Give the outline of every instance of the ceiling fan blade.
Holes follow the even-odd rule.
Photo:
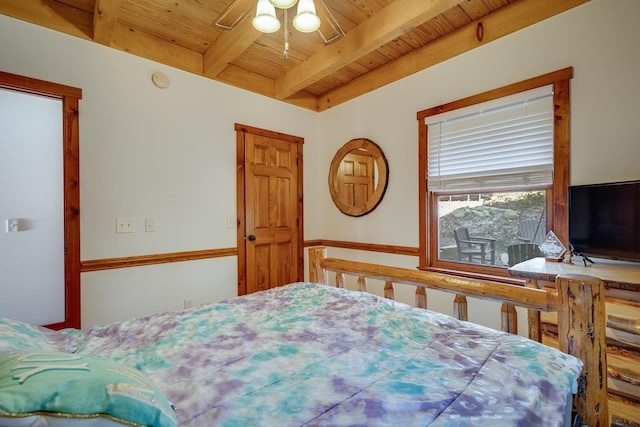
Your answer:
[[[316,13],[320,19],[321,23],[318,32],[326,45],[330,44],[345,36],[345,33],[327,6],[324,0],[315,0],[316,6]]]
[[[218,18],[210,25],[226,31],[231,31],[250,14],[252,10],[254,10],[257,3],[256,0],[234,0],[218,17]]]

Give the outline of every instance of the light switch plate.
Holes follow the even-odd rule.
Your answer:
[[[236,221],[234,217],[230,217],[230,216],[226,218],[226,226],[228,229],[232,229],[236,227]]]

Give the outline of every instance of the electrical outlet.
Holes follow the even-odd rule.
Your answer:
[[[135,217],[116,217],[116,233],[135,233]]]
[[[184,309],[187,309],[192,307],[193,305],[193,301],[190,299],[184,299],[183,305]]]

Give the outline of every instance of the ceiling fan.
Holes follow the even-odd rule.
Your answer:
[[[345,36],[344,32],[326,4],[324,0],[308,0],[234,0],[211,25],[217,28],[227,31],[232,31],[245,19],[254,12],[253,25],[258,31],[267,33],[277,31],[280,27],[280,16],[284,24],[284,35],[285,43],[283,57],[286,61],[288,57],[288,21],[287,10],[298,3],[298,13],[294,19],[294,27],[300,31],[305,32],[317,31],[326,46]],[[319,20],[319,24],[314,27],[305,27],[296,23],[299,17],[303,18],[300,22],[304,23],[305,17]],[[267,22],[268,26],[261,26],[260,22]],[[277,14],[275,8],[279,9]]]

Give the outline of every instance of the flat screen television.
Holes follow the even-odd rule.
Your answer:
[[[573,253],[584,256],[624,260],[629,261],[640,261],[640,181],[629,181],[613,183],[569,186],[569,240],[572,247]]]

